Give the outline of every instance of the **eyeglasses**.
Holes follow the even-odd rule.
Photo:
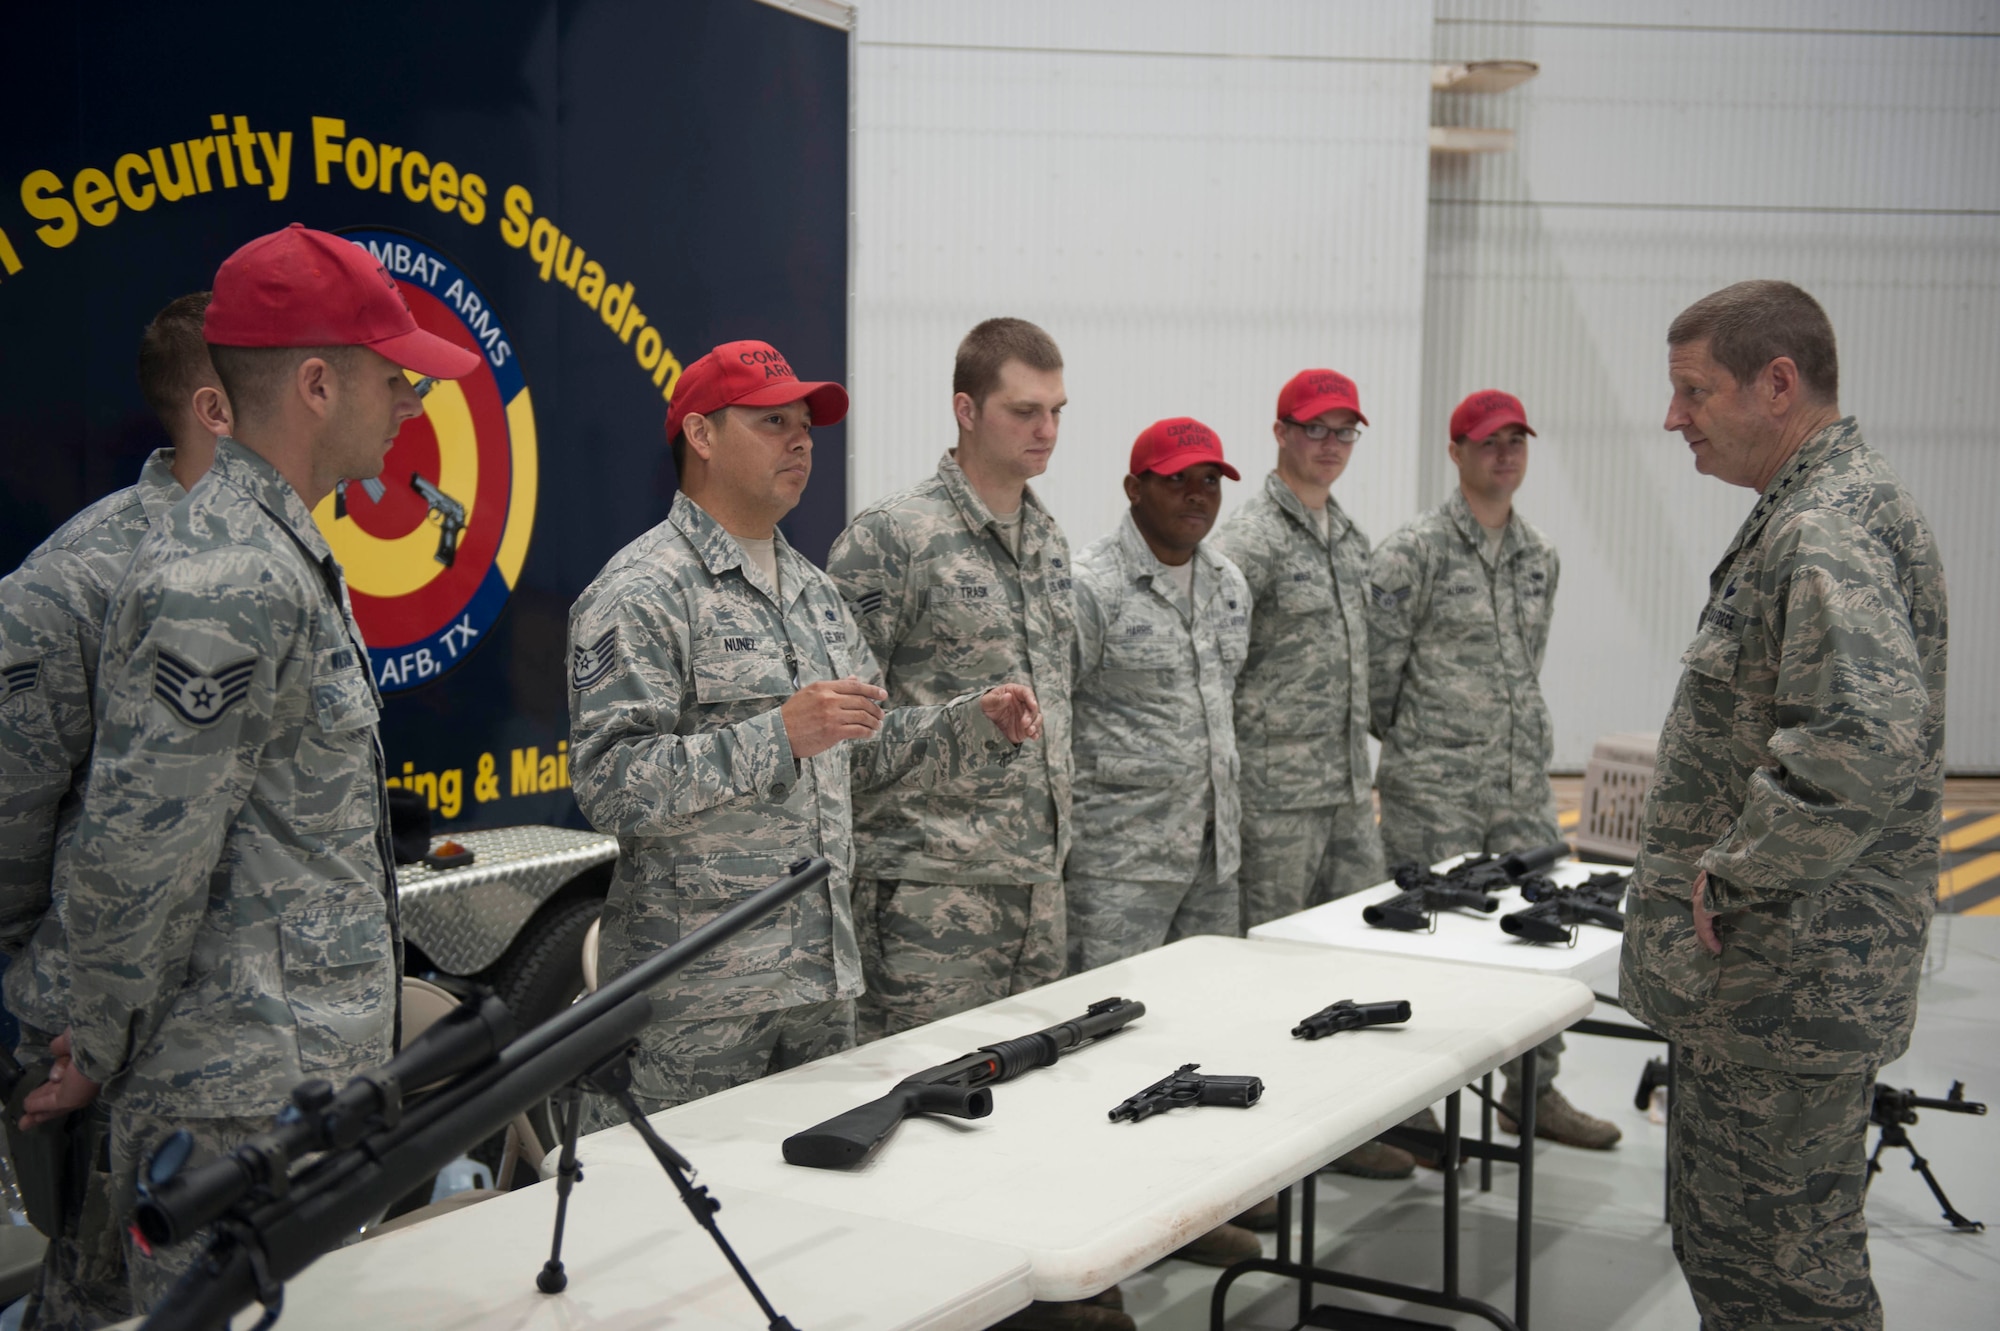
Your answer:
[[[1330,436],[1343,443],[1351,444],[1357,442],[1363,432],[1359,427],[1332,427],[1318,422],[1306,423],[1288,419],[1287,423],[1301,431],[1308,440],[1316,442],[1322,441]]]
[[[430,376],[424,376],[413,382],[412,386],[416,394],[420,399],[428,395],[437,382],[437,378]]]

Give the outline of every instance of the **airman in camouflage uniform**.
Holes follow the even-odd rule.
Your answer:
[[[1941,557],[1923,514],[1894,473],[1838,408],[1834,332],[1813,298],[1786,282],[1748,282],[1717,292],[1684,311],[1668,333],[1673,399],[1665,424],[1692,445],[1698,470],[1761,495],[1720,561],[1663,730],[1630,891],[1621,973],[1622,1003],[1676,1046],[1671,1126],[1673,1244],[1706,1328],[1881,1328],[1882,1310],[1869,1274],[1863,1206],[1865,1139],[1875,1071],[1904,1052],[1916,1017],[1918,980],[1935,899],[1943,781],[1947,610]]]
[[[389,441],[422,404],[399,364],[438,376],[469,372],[477,357],[422,331],[375,260],[347,241],[296,226],[239,249],[219,270],[204,329],[244,440],[223,439],[210,473],[139,546],[107,612],[95,694],[96,744],[81,810],[54,870],[64,888],[69,964],[68,1037],[49,1082],[27,1099],[28,1121],[51,1117],[102,1090],[111,1112],[110,1172],[121,1208],[130,1207],[140,1160],[170,1132],[189,1130],[200,1157],[267,1126],[294,1086],[310,1076],[341,1082],[392,1053],[399,967],[376,692],[339,569],[309,512],[336,479],[378,472]],[[168,1251],[127,1251],[132,1304],[145,1309],[201,1254],[201,1236]],[[333,329],[347,345],[299,347],[295,338],[324,342]]]
[[[650,1112],[847,1048],[853,1043],[853,1000],[863,985],[849,901],[853,846],[851,789],[890,785],[910,800],[967,770],[1012,761],[1015,752],[977,689],[932,708],[879,709],[878,666],[853,616],[828,577],[790,547],[773,524],[801,495],[810,466],[809,424],[838,422],[847,404],[839,385],[801,383],[768,345],[748,342],[723,345],[684,372],[668,418],[683,486],[666,520],[615,556],[577,601],[571,615],[571,773],[579,805],[597,829],[620,837],[620,855],[602,919],[600,974],[619,975],[784,875],[790,862],[820,854],[834,865],[826,887],[793,901],[661,985],[634,1066],[634,1094]],[[704,504],[746,529],[769,529],[770,570]],[[839,733],[815,738],[798,710],[823,702],[844,718]],[[592,1098],[591,1123],[619,1122],[616,1105]]]
[[[1548,768],[1553,734],[1539,683],[1561,563],[1553,546],[1514,509],[1511,498],[1526,474],[1529,428],[1518,398],[1489,389],[1469,395],[1451,415],[1451,453],[1461,480],[1445,503],[1386,538],[1370,558],[1369,631],[1371,727],[1383,744],[1376,780],[1388,863],[1433,863],[1462,853],[1511,851],[1561,840]],[[1622,1135],[1616,1125],[1581,1114],[1553,1089],[1564,1042],[1559,1035],[1541,1045],[1537,1062],[1538,1136],[1595,1149],[1610,1147]],[[1519,1060],[1507,1064],[1504,1104],[1519,1104]]]
[[[17,1058],[27,1070],[8,1109],[18,1177],[54,1160],[72,1161],[63,1215],[32,1217],[51,1228],[38,1286],[28,1297],[23,1327],[85,1329],[130,1317],[121,1231],[111,1212],[110,1174],[97,1167],[108,1124],[102,1103],[35,1129],[33,1141],[15,1125],[23,1099],[41,1083],[53,1061],[49,1043],[68,1026],[61,886],[53,881],[54,848],[72,835],[81,807],[95,725],[92,699],[106,608],[142,537],[165,527],[168,513],[212,463],[216,430],[226,426],[226,406],[200,331],[207,292],[178,298],[154,317],[141,344],[140,382],[174,445],[150,455],[136,484],[97,501],[66,522],[0,583],[0,946],[11,958],[5,978],[7,1009],[23,1023]]]
[[[932,706],[1000,678],[1029,681],[1041,703],[1045,731],[1005,769],[971,773],[918,799],[890,790],[859,799],[856,912],[868,987],[858,1013],[860,1039],[874,1039],[1038,986],[1063,974],[1066,946],[1062,867],[1071,839],[1071,660],[1075,631],[1069,551],[1064,536],[1025,481],[1048,465],[1063,401],[1060,354],[1042,330],[1018,320],[988,320],[960,346],[954,381],[959,446],[942,458],[935,476],[861,511],[829,552],[828,572],[851,605],[883,671],[892,706]]]
[[[1075,715],[1075,839],[1065,872],[1071,971],[1091,969],[1193,934],[1240,935],[1238,762],[1231,709],[1236,677],[1248,651],[1250,597],[1241,572],[1205,540],[1220,503],[1222,476],[1238,479],[1212,430],[1186,418],[1158,422],[1138,437],[1125,485],[1133,505],[1116,529],[1076,556],[1077,635]]]
[[[1382,882],[1386,875],[1370,790],[1366,597],[1368,539],[1330,494],[1364,425],[1354,382],[1333,370],[1315,369],[1296,374],[1280,392],[1274,429],[1279,452],[1277,470],[1223,525],[1212,542],[1244,572],[1254,602],[1249,653],[1235,693],[1235,722],[1243,770],[1243,865],[1240,876],[1247,928]]]

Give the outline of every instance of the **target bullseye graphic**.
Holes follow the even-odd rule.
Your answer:
[[[341,234],[370,252],[397,282],[419,326],[480,354],[481,366],[462,380],[437,382],[424,400],[425,414],[403,424],[379,474],[380,499],[356,482],[321,503],[314,515],[343,568],[377,683],[386,694],[435,681],[468,657],[495,621],[518,579],[532,533],[537,485],[536,435],[530,394],[505,330],[487,299],[455,263],[415,235],[381,230],[350,230]]]

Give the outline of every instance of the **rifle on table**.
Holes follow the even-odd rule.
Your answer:
[[[1402,931],[1434,930],[1438,911],[1461,908],[1491,913],[1499,906],[1491,894],[1520,883],[1572,853],[1567,843],[1554,843],[1498,856],[1484,854],[1467,859],[1441,874],[1419,864],[1397,865],[1392,872],[1395,883],[1404,890],[1396,896],[1363,908],[1363,920],[1371,926]]]
[[[1618,907],[1625,893],[1628,873],[1617,871],[1595,873],[1576,887],[1558,887],[1545,878],[1532,878],[1522,885],[1522,894],[1532,905],[1528,909],[1503,916],[1500,921],[1503,932],[1532,943],[1559,943],[1575,946],[1575,928],[1587,924],[1623,932],[1624,918]]]
[[[1145,1012],[1144,1003],[1113,997],[1092,1004],[1082,1016],[1035,1033],[980,1048],[959,1058],[904,1078],[891,1092],[783,1140],[783,1157],[789,1164],[831,1169],[854,1167],[866,1161],[904,1118],[920,1113],[934,1113],[969,1119],[983,1118],[992,1112],[992,1084],[1008,1081],[1029,1070],[1055,1063],[1064,1053],[1118,1031]]]
[[[1264,1088],[1261,1079],[1253,1076],[1202,1076],[1197,1073],[1199,1064],[1189,1063],[1122,1102],[1108,1113],[1111,1122],[1130,1121],[1135,1123],[1153,1115],[1184,1107],[1215,1106],[1247,1108],[1259,1102]]]
[[[492,997],[459,1005],[380,1068],[357,1077],[338,1091],[323,1078],[302,1082],[273,1127],[207,1163],[187,1167],[192,1140],[183,1132],[168,1136],[142,1168],[135,1226],[152,1246],[182,1242],[209,1224],[216,1234],[206,1253],[148,1314],[144,1331],[221,1331],[252,1300],[265,1304],[267,1328],[283,1307],[283,1283],[341,1244],[408,1191],[412,1180],[428,1177],[564,1086],[632,1049],[652,1014],[651,990],[691,962],[828,877],[831,863],[817,857],[791,864],[788,874],[516,1039],[505,1004]],[[715,1226],[711,1210],[696,1216],[749,1282]]]

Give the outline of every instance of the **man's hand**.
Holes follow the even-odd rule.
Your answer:
[[[100,1085],[83,1075],[76,1067],[72,1058],[70,1033],[66,1031],[52,1041],[50,1048],[54,1061],[45,1083],[30,1093],[23,1103],[24,1112],[19,1125],[24,1130],[29,1130],[89,1105],[98,1096]]]
[[[1010,742],[1017,745],[1029,739],[1038,738],[1042,730],[1041,712],[1033,691],[1025,685],[1010,683],[992,688],[980,697],[980,706],[985,714]]]
[[[1707,910],[1704,903],[1707,875],[1704,869],[1698,875],[1693,885],[1692,908],[1694,926],[1698,939],[1713,954],[1719,955],[1723,949],[1714,925],[1716,914]]]
[[[867,739],[878,733],[884,716],[880,703],[888,697],[886,690],[852,676],[841,680],[815,682],[799,690],[781,706],[781,717],[794,756],[803,760],[829,750],[842,741]]]

